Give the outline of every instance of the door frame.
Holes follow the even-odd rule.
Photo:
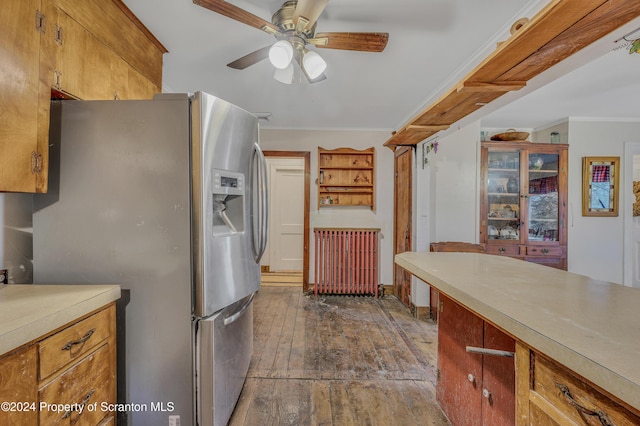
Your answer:
[[[303,205],[304,213],[303,246],[303,259],[302,288],[303,292],[307,292],[309,289],[309,250],[310,238],[309,234],[310,224],[310,185],[311,181],[310,170],[310,151],[285,151],[265,150],[263,152],[266,157],[293,158],[304,158],[304,207]]]
[[[633,282],[633,268],[639,266],[634,264],[633,255],[634,257],[633,240],[631,230],[633,223],[633,205],[635,201],[635,197],[633,193],[633,155],[640,155],[640,142],[625,142],[624,147],[624,161],[622,162],[623,178],[623,183],[622,187],[624,190],[622,198],[623,212],[623,262],[623,284],[626,286],[632,286]]]
[[[394,227],[393,252],[394,258],[397,253],[398,242],[400,237],[397,232],[399,209],[407,209],[409,214],[407,244],[409,248],[413,248],[413,175],[414,159],[413,152],[415,147],[411,146],[398,147],[394,152]],[[409,172],[408,181],[410,185],[409,192],[410,201],[408,206],[400,206],[398,202],[398,158],[407,153],[410,155],[410,165],[411,169]],[[406,301],[402,299],[402,294],[396,294],[399,300],[409,308],[413,305],[412,296],[412,281],[408,272],[404,270],[403,274],[408,277]],[[397,292],[399,285],[397,278],[397,271],[400,267],[393,262],[393,285],[394,293]]]

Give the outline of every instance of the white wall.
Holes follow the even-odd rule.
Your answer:
[[[32,195],[19,193],[0,193],[0,268],[9,270],[9,282],[18,284],[31,283],[33,279],[32,244],[33,239],[32,220]]]
[[[437,153],[431,155],[432,160],[431,175],[434,182],[434,194],[431,205],[434,210],[432,217],[432,241],[456,241],[477,243],[479,238],[479,182],[480,122],[475,122],[450,134],[440,140]]]
[[[599,279],[623,284],[623,257],[624,203],[619,203],[619,217],[582,217],[582,156],[619,156],[623,168],[624,142],[640,140],[640,122],[590,122],[569,120],[569,127],[569,214],[568,243],[568,270]],[[624,179],[620,179],[620,195],[625,194]]]
[[[392,151],[382,145],[391,136],[387,131],[293,130],[283,130],[261,129],[260,134],[262,150],[310,151],[311,184],[310,199],[310,282],[314,281],[313,274],[314,248],[313,227],[341,227],[380,228],[381,233],[379,258],[380,262],[379,281],[387,286],[393,284],[393,230],[394,156]],[[318,211],[317,199],[318,195],[316,181],[318,172],[317,155],[318,147],[329,149],[344,147],[356,149],[365,149],[373,146],[376,150],[376,162],[375,193],[376,207],[374,211],[367,207],[324,207]]]
[[[456,241],[477,242],[479,237],[478,225],[479,221],[479,157],[480,125],[478,121],[451,133],[442,138],[432,138],[417,145],[414,179],[414,251],[429,251],[430,242],[441,241]],[[418,279],[413,276],[412,287],[412,303],[417,306],[429,306],[429,289]],[[425,155],[425,146],[430,147],[430,152]],[[431,148],[437,141],[437,151]]]

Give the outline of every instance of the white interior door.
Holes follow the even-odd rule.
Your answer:
[[[299,271],[303,270],[304,224],[304,158],[267,158],[269,177],[270,216],[268,245],[267,249],[269,254],[268,259],[270,271]]]
[[[622,200],[624,208],[624,228],[623,232],[624,238],[624,285],[640,288],[640,209],[637,204],[634,209],[634,204],[636,200],[640,203],[640,192],[637,199],[634,191],[634,182],[639,182],[635,185],[637,191],[640,184],[640,142],[625,144],[624,167],[624,195]]]

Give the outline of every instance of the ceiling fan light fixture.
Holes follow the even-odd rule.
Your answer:
[[[274,79],[284,84],[292,84],[294,80],[294,66],[291,62],[286,68],[282,69],[276,68],[274,75]]]
[[[324,60],[320,55],[313,51],[306,51],[302,60],[304,68],[307,74],[312,81],[318,77],[325,71],[327,64]]]
[[[273,66],[279,69],[286,69],[291,63],[293,56],[294,51],[292,45],[286,40],[280,40],[271,47],[269,51],[269,59]]]

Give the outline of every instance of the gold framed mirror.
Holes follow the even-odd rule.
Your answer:
[[[582,216],[618,216],[619,193],[620,157],[583,157],[583,183]]]

